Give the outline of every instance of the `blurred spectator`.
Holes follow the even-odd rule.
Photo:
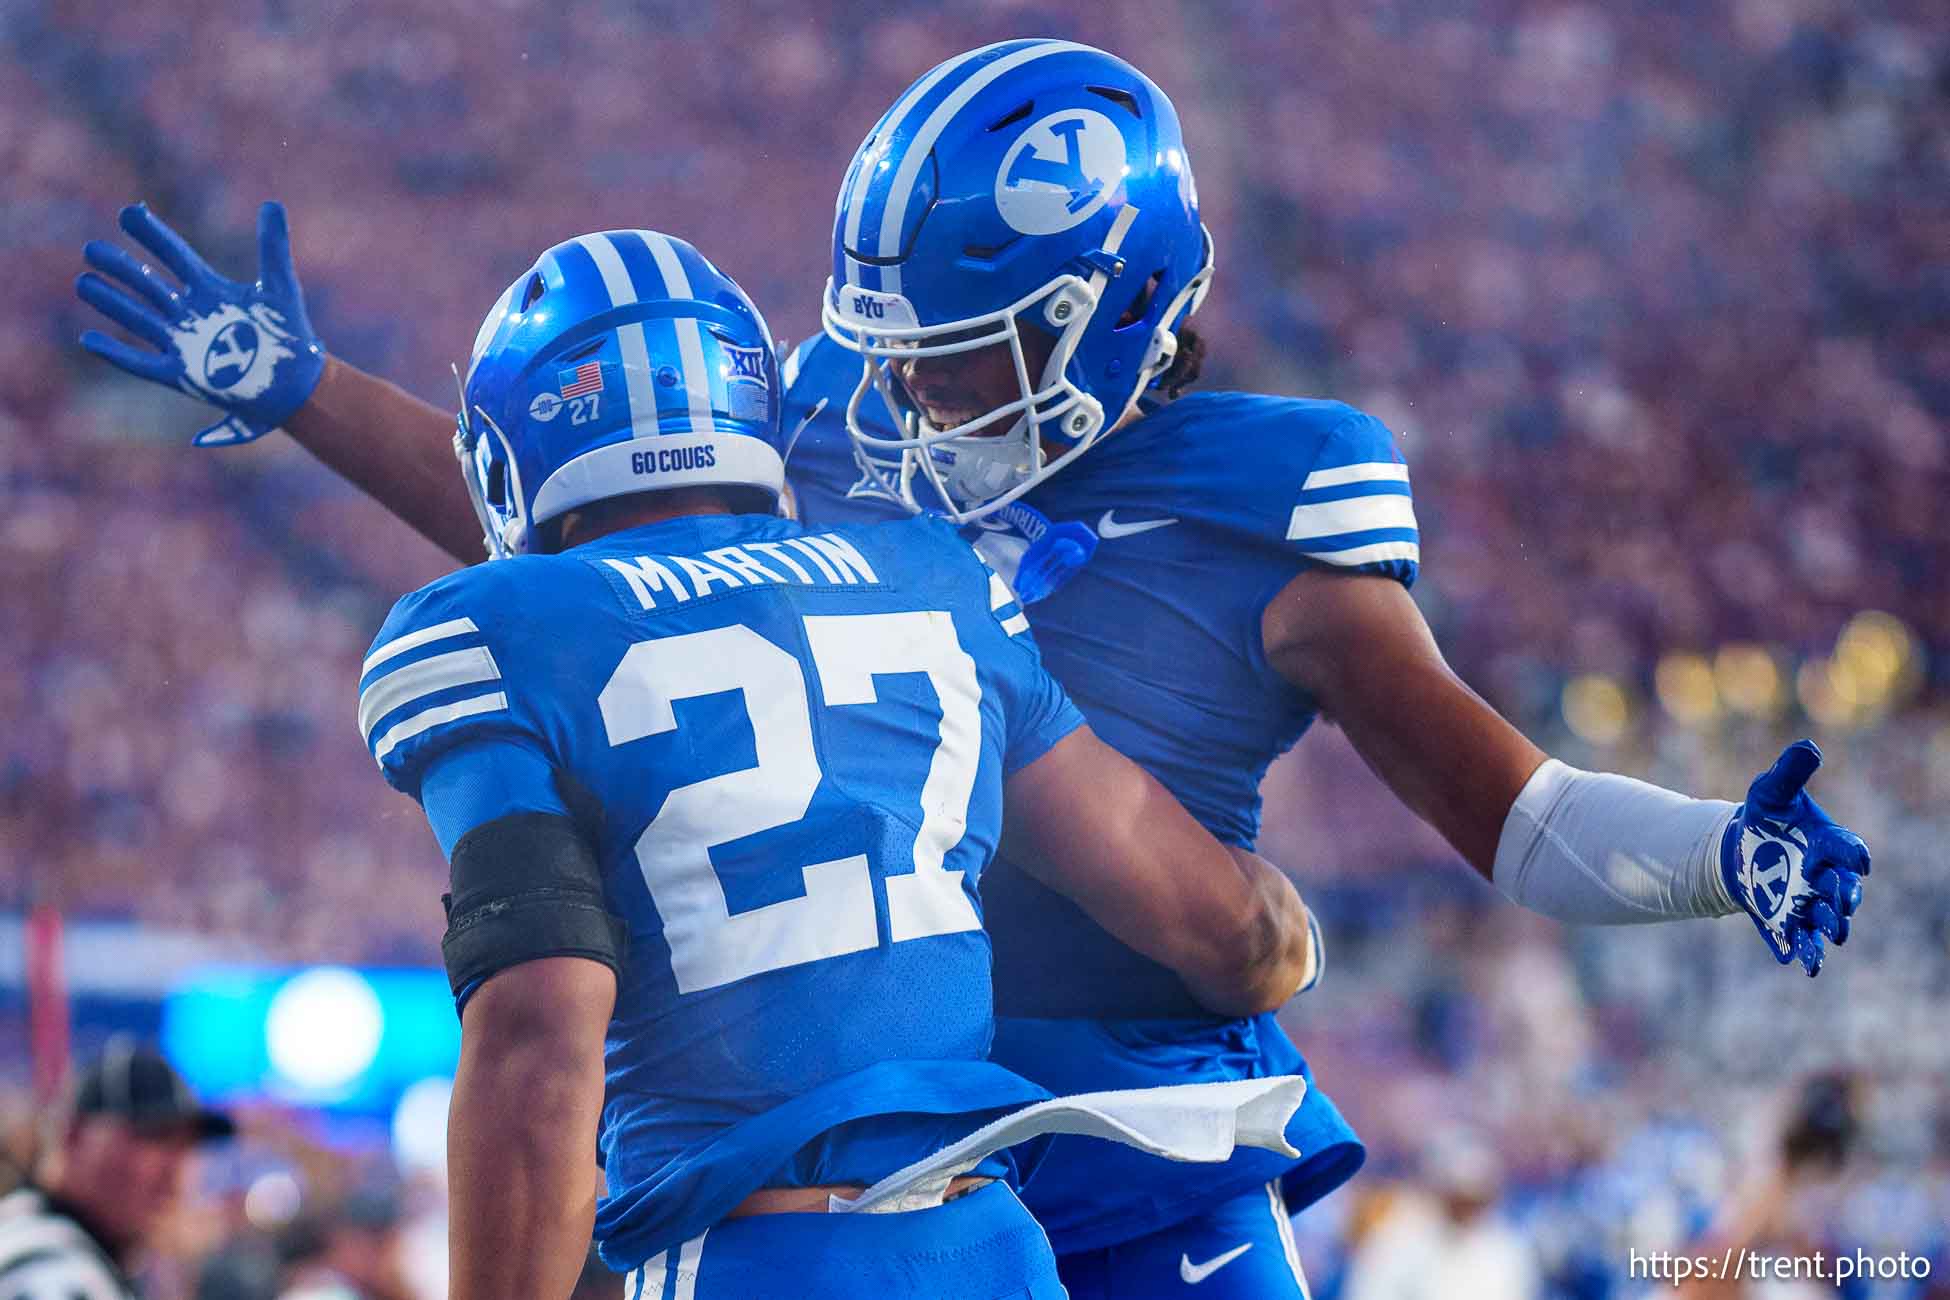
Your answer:
[[[129,1272],[182,1198],[192,1150],[198,1143],[231,1135],[235,1129],[228,1115],[199,1106],[186,1085],[161,1055],[128,1039],[112,1040],[102,1058],[79,1074],[71,1106],[60,1119],[59,1134],[35,1180],[0,1199],[0,1292],[15,1300],[119,1300],[136,1295]]]
[[[398,1255],[402,1211],[396,1196],[387,1190],[359,1189],[319,1212],[298,1216],[281,1234],[279,1244],[285,1260],[285,1282],[277,1300],[413,1300],[401,1275]]]
[[[1354,1250],[1341,1296],[1346,1300],[1448,1300],[1460,1296],[1493,1296],[1501,1300],[1531,1300],[1539,1294],[1540,1280],[1533,1250],[1497,1211],[1502,1179],[1496,1154],[1481,1136],[1456,1130],[1437,1137],[1425,1162],[1425,1190],[1402,1187],[1387,1196]]]

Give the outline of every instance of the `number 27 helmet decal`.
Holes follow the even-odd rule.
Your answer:
[[[1130,65],[1098,49],[1056,40],[1014,40],[991,45],[947,60],[909,87],[870,133],[853,160],[837,200],[833,268],[822,311],[826,334],[863,357],[863,376],[849,404],[846,421],[872,490],[967,522],[1001,508],[1094,444],[1169,366],[1177,346],[1174,327],[1198,308],[1213,262],[1175,111],[1164,93]],[[1017,380],[1010,399],[942,428],[935,425],[900,378],[902,366],[991,349],[1006,350]],[[859,409],[876,389],[896,420],[892,437],[863,428]],[[1031,366],[1046,346],[1049,358],[1036,375]]]

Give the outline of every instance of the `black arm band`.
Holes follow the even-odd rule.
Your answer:
[[[619,971],[625,948],[626,927],[606,908],[597,854],[575,821],[554,814],[519,812],[474,828],[457,842],[451,860],[452,892],[442,898],[449,922],[441,945],[451,987],[455,995],[510,966],[551,956],[585,957]]]

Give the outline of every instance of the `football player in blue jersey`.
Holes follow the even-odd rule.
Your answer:
[[[1038,659],[1017,601],[948,522],[926,516],[813,531],[776,514],[784,483],[778,369],[763,319],[740,290],[686,243],[650,230],[595,233],[551,248],[504,293],[478,332],[455,443],[494,561],[453,573],[398,602],[363,664],[358,724],[389,784],[420,801],[452,868],[444,955],[464,1023],[450,1134],[456,1296],[566,1296],[592,1230],[635,1294],[695,1296],[1061,1296],[1047,1240],[1009,1187],[1018,1173],[1005,1147],[938,1187],[931,1208],[847,1215],[823,1211],[1047,1092],[990,1061],[990,973],[975,884],[1001,837],[1113,931],[1180,972],[1210,1007],[1248,1013],[1282,1004],[1308,977],[1307,919],[1290,882],[1247,852],[1224,849],[1150,777],[1095,738]],[[599,1109],[608,1195],[597,1210],[587,1164]]]
[[[1754,781],[1742,803],[1698,799],[1550,759],[1454,675],[1408,594],[1421,558],[1408,471],[1386,426],[1344,403],[1240,393],[1179,394],[1196,378],[1200,349],[1184,323],[1205,297],[1214,261],[1174,109],[1162,91],[1121,59],[1068,41],[1016,39],[953,57],[910,86],[864,140],[839,193],[823,336],[786,358],[787,476],[801,519],[818,526],[925,510],[965,524],[1036,612],[1044,659],[1099,733],[1150,771],[1223,841],[1253,843],[1264,769],[1325,712],[1405,803],[1513,901],[1570,923],[1623,924],[1747,913],[1776,960],[1818,971],[1828,943],[1844,942],[1870,864],[1867,849],[1805,794],[1820,752],[1799,741]],[[268,302],[283,318],[303,318],[279,210],[271,205],[259,283],[217,281],[145,210],[126,210],[123,226],[176,273],[184,288],[109,244],[90,244],[81,295],[158,350],[88,335],[87,346],[130,372],[199,392],[226,414],[213,437],[254,436],[280,426],[455,556],[468,557],[476,531],[455,492],[439,482],[444,416],[336,359],[285,365],[267,388],[235,401],[199,382],[208,355],[178,323]],[[1354,1173],[1363,1149],[1318,1088],[1294,1124],[1299,1161],[1248,1151],[1220,1170],[1178,1167],[1080,1146],[1053,1155],[1024,1194],[1050,1231],[1074,1296],[1284,1297],[1305,1294],[1287,1218]],[[994,1058],[1058,1091],[1305,1070],[1300,1055],[1273,1017],[1207,1017],[1177,978],[1002,859],[983,882],[1000,1020]]]

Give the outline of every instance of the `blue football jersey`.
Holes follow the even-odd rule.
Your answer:
[[[378,636],[362,677],[360,725],[389,783],[421,800],[446,850],[468,829],[516,811],[573,816],[598,850],[608,907],[626,923],[627,944],[606,1051],[607,1089],[600,1142],[609,1186],[596,1223],[606,1260],[623,1270],[706,1229],[757,1187],[872,1182],[1045,1092],[988,1060],[992,1029],[988,946],[975,884],[1000,835],[1003,780],[1082,722],[1039,660],[1008,590],[951,527],[932,519],[814,531],[780,518],[686,517],[617,533],[557,555],[525,556],[461,570],[400,601]]]
[[[1259,830],[1261,778],[1314,720],[1318,708],[1265,661],[1260,618],[1269,600],[1303,569],[1325,566],[1413,583],[1420,547],[1406,467],[1390,430],[1344,403],[1215,391],[1155,406],[1025,498],[1052,521],[1083,520],[1101,539],[1092,560],[1033,610],[1044,661],[1101,737],[1156,775],[1219,840],[1251,847]],[[1305,1062],[1272,1015],[1228,1023],[1206,1016],[1172,973],[1118,943],[1077,908],[1000,860],[983,880],[987,920],[994,945],[998,1060],[1059,1092],[1305,1072]],[[1222,1175],[1145,1161],[1133,1153],[1063,1140],[1024,1194],[1061,1254],[1132,1239],[1285,1171],[1289,1202],[1296,1211],[1351,1176],[1364,1154],[1352,1132],[1317,1090],[1303,1109],[1300,1165],[1258,1151],[1237,1155]],[[860,358],[817,338],[788,357],[786,421],[801,427],[786,464],[801,518],[814,526],[899,513],[899,506],[848,490],[860,480],[842,415],[860,375]],[[977,545],[1004,575],[1024,544],[1015,534],[987,529]],[[870,393],[861,408],[870,422],[887,427],[879,396]]]

